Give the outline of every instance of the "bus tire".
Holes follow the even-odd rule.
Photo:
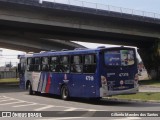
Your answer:
[[[61,89],[61,98],[64,100],[69,100],[69,91],[66,85],[63,85]]]
[[[29,95],[33,95],[34,93],[33,89],[32,91],[32,86],[30,82],[29,81],[28,88]]]

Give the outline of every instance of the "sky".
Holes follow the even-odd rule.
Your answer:
[[[146,11],[151,12],[160,13],[160,9],[159,4],[160,6],[160,0],[86,0],[86,1],[102,3],[103,4],[111,5],[124,8],[128,8],[138,10]]]
[[[144,11],[156,13],[160,14],[160,0],[82,0],[86,2],[96,3],[103,4],[97,7],[104,7],[104,5],[116,6],[117,7],[127,8],[131,9]],[[10,62],[14,62],[13,63],[15,66],[18,62],[17,57],[18,54],[24,54],[24,52],[12,50],[1,48],[0,49],[0,66],[2,66],[2,64]],[[80,5],[78,4],[82,3],[81,0],[44,0],[42,1],[54,1],[62,3],[68,3],[68,1],[70,1],[70,3],[73,3],[75,1],[77,1],[74,3]],[[104,46],[104,45],[104,44],[97,45],[99,44],[88,43],[78,42],[80,44],[86,46],[90,46],[90,48],[96,48],[98,46]],[[87,5],[95,7],[95,4],[92,4],[88,3]],[[113,46],[107,45],[105,45],[106,47],[111,47]]]
[[[20,54],[24,54],[24,52],[20,51],[7,49],[3,48],[0,48],[0,67],[3,66],[4,66],[9,63],[11,62],[13,66],[16,66],[19,61],[17,58],[17,55]]]
[[[72,3],[74,1],[84,1],[94,3],[96,3],[108,5],[115,6],[119,7],[132,9],[146,11],[150,12],[159,13],[160,15],[160,0],[68,0]],[[67,0],[42,0],[45,1],[51,1],[62,2],[66,3],[69,1]]]

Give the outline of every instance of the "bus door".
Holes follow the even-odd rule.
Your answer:
[[[103,73],[105,75],[100,77],[102,77],[101,80],[105,80],[103,79],[106,78],[108,89],[110,91],[114,91],[130,89],[134,88],[134,83],[136,79],[137,81],[137,68],[136,61],[135,50],[133,49],[125,49],[121,50],[109,50],[104,52],[104,60],[105,65]]]
[[[25,65],[26,61],[25,58],[21,58],[20,60],[20,64],[19,62],[18,66],[19,80],[19,86],[21,89],[25,89],[25,69],[26,63]]]
[[[69,60],[69,56],[65,56],[66,55],[62,56],[52,56],[51,59],[51,79],[52,77],[51,82],[52,89],[51,87],[50,92],[56,94],[60,94],[60,88],[62,84],[65,84],[69,87],[67,88],[70,88],[71,77],[69,76],[71,76],[69,72],[70,72]]]

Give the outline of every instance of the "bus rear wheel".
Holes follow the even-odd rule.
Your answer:
[[[64,85],[63,87],[62,85],[61,92],[61,98],[64,100],[68,100],[69,98],[69,91],[66,85]]]

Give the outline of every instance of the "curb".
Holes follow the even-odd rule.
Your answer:
[[[156,86],[148,85],[139,85],[139,87],[145,87],[156,88],[160,88],[160,86]]]
[[[148,100],[134,99],[126,99],[112,98],[107,98],[107,100],[113,100],[121,102],[135,102],[148,103],[160,103],[160,100]],[[104,99],[106,99],[105,97]]]

